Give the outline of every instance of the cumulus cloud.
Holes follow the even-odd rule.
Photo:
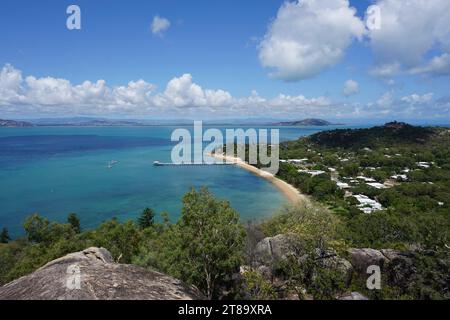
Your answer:
[[[185,74],[180,77],[177,77],[170,80],[164,92],[156,96],[154,102],[159,106],[166,106],[168,105],[179,108],[186,107],[224,107],[233,103],[233,98],[229,92],[222,90],[213,90],[209,89],[205,90],[199,85],[193,82],[192,74]]]
[[[147,106],[151,98],[151,95],[155,88],[155,86],[141,79],[137,81],[130,81],[127,86],[120,86],[113,89],[113,95],[117,104],[122,105],[136,105]]]
[[[359,83],[351,79],[348,79],[344,84],[343,94],[347,97],[358,93],[359,91]]]
[[[232,96],[229,92],[221,89],[205,89],[194,81],[192,75],[188,73],[170,80],[162,92],[156,92],[156,86],[143,80],[131,81],[126,85],[109,87],[104,80],[88,81],[75,85],[66,79],[47,77],[38,78],[32,75],[22,78],[22,72],[10,65],[5,65],[0,73],[0,110],[5,111],[7,107],[13,107],[14,111],[19,111],[27,112],[31,110],[38,113],[71,114],[107,114],[148,115],[170,111],[182,115],[197,110],[199,115],[209,112],[226,115],[238,116],[242,114],[251,115],[269,113],[285,114],[289,112],[299,113],[312,111],[316,108],[321,109],[331,105],[327,98],[321,97],[309,99],[302,95],[287,95],[281,94],[271,100],[260,96],[254,90],[250,96],[237,98]]]
[[[355,38],[361,39],[365,31],[363,22],[356,15],[356,10],[350,6],[348,0],[300,0],[293,2],[285,2],[279,10],[277,16],[270,26],[259,47],[259,56],[262,66],[273,69],[273,76],[289,81],[294,81],[312,77],[328,67],[335,65],[344,57],[346,50]]]
[[[153,19],[151,25],[151,32],[155,35],[159,36],[163,36],[164,34],[169,28],[171,24],[169,20],[166,18],[156,15]]]
[[[358,116],[374,119],[378,118],[391,119],[415,119],[448,119],[450,110],[450,104],[445,103],[445,98],[435,99],[433,93],[420,94],[414,93],[398,98],[393,90],[391,90],[381,95],[376,101],[360,106],[358,110]]]
[[[424,104],[432,102],[434,94],[432,93],[421,95],[415,93],[408,96],[405,96],[401,98],[401,101],[410,104]]]
[[[314,117],[336,119],[391,117],[399,119],[403,117],[418,118],[448,118],[450,111],[449,97],[436,99],[432,93],[422,94],[413,93],[396,99],[394,90],[388,91],[373,103],[342,103],[330,101],[328,97],[307,97],[301,94],[296,95],[280,94],[272,98],[263,97],[255,91],[245,97],[235,97],[225,90],[219,89],[206,89],[195,82],[191,74],[185,74],[171,79],[159,93],[154,84],[142,80],[130,81],[127,85],[110,86],[103,80],[85,81],[80,84],[72,84],[69,80],[51,77],[22,76],[22,72],[10,65],[5,65],[0,72],[0,114],[17,116],[40,115],[50,116],[59,115],[146,116],[163,116],[204,118],[210,116],[230,117],[234,118],[245,117],[274,117],[295,119]]]
[[[12,66],[10,64],[6,64],[2,69],[0,73],[0,106],[2,103],[4,104],[10,101],[15,102],[19,102],[22,98],[19,93],[21,84],[23,80],[21,71],[16,69]]]
[[[450,54],[445,53],[441,55],[433,57],[430,61],[421,66],[413,68],[410,71],[411,74],[422,74],[445,75],[450,75]]]
[[[446,0],[435,0],[431,1],[417,0],[400,1],[396,0],[378,0],[374,3],[381,9],[381,28],[369,30],[370,45],[376,57],[376,67],[372,70],[372,74],[385,77],[389,77],[400,73],[442,75],[450,75],[450,31],[448,23],[450,19],[450,2]],[[425,58],[431,55],[428,60]]]

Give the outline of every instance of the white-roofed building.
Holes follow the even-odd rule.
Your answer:
[[[376,180],[372,178],[370,178],[363,176],[358,176],[357,179],[362,180],[363,180],[367,183],[368,182],[376,182]]]
[[[362,211],[367,214],[369,214],[375,211],[382,210],[383,208],[381,204],[377,201],[370,198],[364,195],[358,194],[360,195],[354,195],[354,196],[360,204],[359,203],[358,208]]]
[[[307,160],[309,159],[303,158],[305,159],[291,159],[287,160],[289,163],[294,164],[302,164],[309,161]]]
[[[400,175],[395,175],[391,176],[392,179],[397,180],[401,180],[405,181],[409,179],[408,178],[407,175],[402,174]]]
[[[374,188],[379,189],[386,189],[387,187],[383,184],[376,182],[368,182],[370,183],[365,183],[368,185]]]
[[[313,176],[317,176],[325,173],[327,172],[320,170],[298,170],[299,173],[305,173],[309,174]]]
[[[347,183],[342,182],[338,181],[336,183],[339,188],[342,189],[346,189],[350,188],[350,185]]]

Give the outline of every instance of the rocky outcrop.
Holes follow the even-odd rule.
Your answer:
[[[325,250],[316,249],[312,254],[306,254],[301,245],[294,235],[287,235],[281,234],[274,237],[268,237],[263,239],[256,245],[255,256],[256,263],[255,270],[259,272],[266,280],[273,280],[273,274],[275,270],[280,264],[281,262],[289,257],[293,258],[300,264],[304,263],[309,259],[313,259],[321,268],[333,270],[340,272],[344,277],[347,284],[349,284],[352,276],[353,268],[350,262],[343,258],[338,256],[337,252],[331,249]]]
[[[409,252],[403,252],[391,249],[383,249],[379,250],[364,248],[366,249],[351,249],[348,251],[355,270],[361,274],[366,274],[368,266],[373,265],[379,266],[383,273],[384,278],[388,284],[402,287],[407,285],[411,276],[415,273],[415,267],[413,261],[413,253]]]
[[[352,278],[353,268],[352,264],[347,260],[339,256],[336,251],[332,249],[325,250],[327,251],[316,250],[316,260],[321,267],[326,269],[333,270],[337,271],[344,276],[345,281],[346,285],[350,284]]]
[[[359,292],[352,292],[347,294],[346,294],[339,297],[338,296],[338,300],[370,300]]]
[[[256,246],[255,251],[255,260],[258,265],[274,266],[284,259],[290,256],[301,256],[300,248],[296,247],[296,242],[294,236],[281,234],[280,235],[265,238],[259,242]]]
[[[367,271],[369,266],[379,266],[382,272],[382,280],[391,285],[402,287],[406,287],[411,278],[416,271],[414,263],[414,252],[409,251],[405,252],[391,249],[353,248],[348,250],[345,256],[338,255],[336,251],[332,249],[317,249],[313,251],[306,252],[301,242],[293,235],[280,234],[274,237],[265,238],[256,245],[255,254],[255,264],[246,268],[256,271],[265,279],[274,285],[278,283],[283,284],[284,279],[277,269],[283,261],[290,257],[300,265],[313,261],[315,266],[321,269],[336,271],[344,277],[346,286],[349,287],[352,281],[352,277],[358,274],[363,277],[367,278]],[[367,300],[367,298],[356,292],[352,292],[338,298],[344,300]],[[315,270],[311,270],[310,275],[313,280],[316,275]]]
[[[148,270],[137,266],[114,263],[110,253],[105,248],[90,248],[79,252],[73,253],[52,261],[31,274],[20,278],[0,288],[0,300],[10,299],[29,300],[145,300],[172,300],[181,299],[185,300],[202,299],[202,296],[196,288],[187,285],[176,279],[155,271]]]
[[[356,249],[355,248],[347,250],[350,256],[351,262],[355,269],[360,272],[365,273],[368,267],[372,265],[376,265],[383,269],[384,264],[388,262],[388,259],[378,250],[373,249],[369,248],[360,248]]]

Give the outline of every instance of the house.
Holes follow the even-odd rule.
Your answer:
[[[350,188],[350,185],[347,183],[345,183],[338,181],[336,183],[339,188],[342,189],[346,189]]]
[[[319,170],[298,170],[299,173],[305,173],[309,174],[313,176],[317,176],[325,173],[325,171]]]
[[[370,178],[363,176],[358,176],[357,179],[362,180],[364,180],[366,183],[371,182],[376,182],[376,180],[372,178]]]
[[[374,188],[379,189],[386,189],[387,187],[383,184],[376,182],[372,182],[370,183],[365,183],[368,185]]]
[[[368,214],[378,210],[382,210],[383,208],[381,204],[375,200],[371,199],[365,195],[360,194],[358,195],[354,195],[354,196],[360,204],[358,206],[359,209],[365,213]]]
[[[287,160],[289,163],[294,164],[302,164],[308,161],[308,159],[304,158],[306,159],[291,159]]]
[[[401,180],[405,181],[409,179],[408,178],[407,175],[402,174],[400,175],[392,175],[391,178],[395,180]]]
[[[416,163],[418,167],[425,168],[425,169],[430,168],[431,164],[428,162],[418,162]]]

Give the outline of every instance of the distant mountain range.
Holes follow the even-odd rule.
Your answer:
[[[4,120],[0,119],[0,127],[29,127],[33,126],[33,124],[29,122],[23,121],[8,120]]]
[[[284,126],[323,126],[336,125],[340,125],[338,124],[334,124],[328,121],[321,119],[303,119],[305,120],[294,121],[290,121],[274,123],[271,125]]]
[[[15,120],[0,120],[0,126],[5,127],[18,127],[41,126],[97,126],[101,127],[110,126],[161,126],[165,125],[174,126],[188,126],[192,125],[194,120],[186,119],[128,119],[112,119],[102,118],[80,117],[69,117],[67,118],[43,118],[23,121]],[[321,119],[306,119],[298,121],[287,121],[279,120],[279,122],[271,122],[267,119],[227,119],[225,120],[209,120],[203,121],[204,125],[210,126],[215,125],[217,126],[222,125],[237,126],[235,125],[254,126],[258,126],[262,125],[267,126],[326,126],[333,125],[332,123]]]

